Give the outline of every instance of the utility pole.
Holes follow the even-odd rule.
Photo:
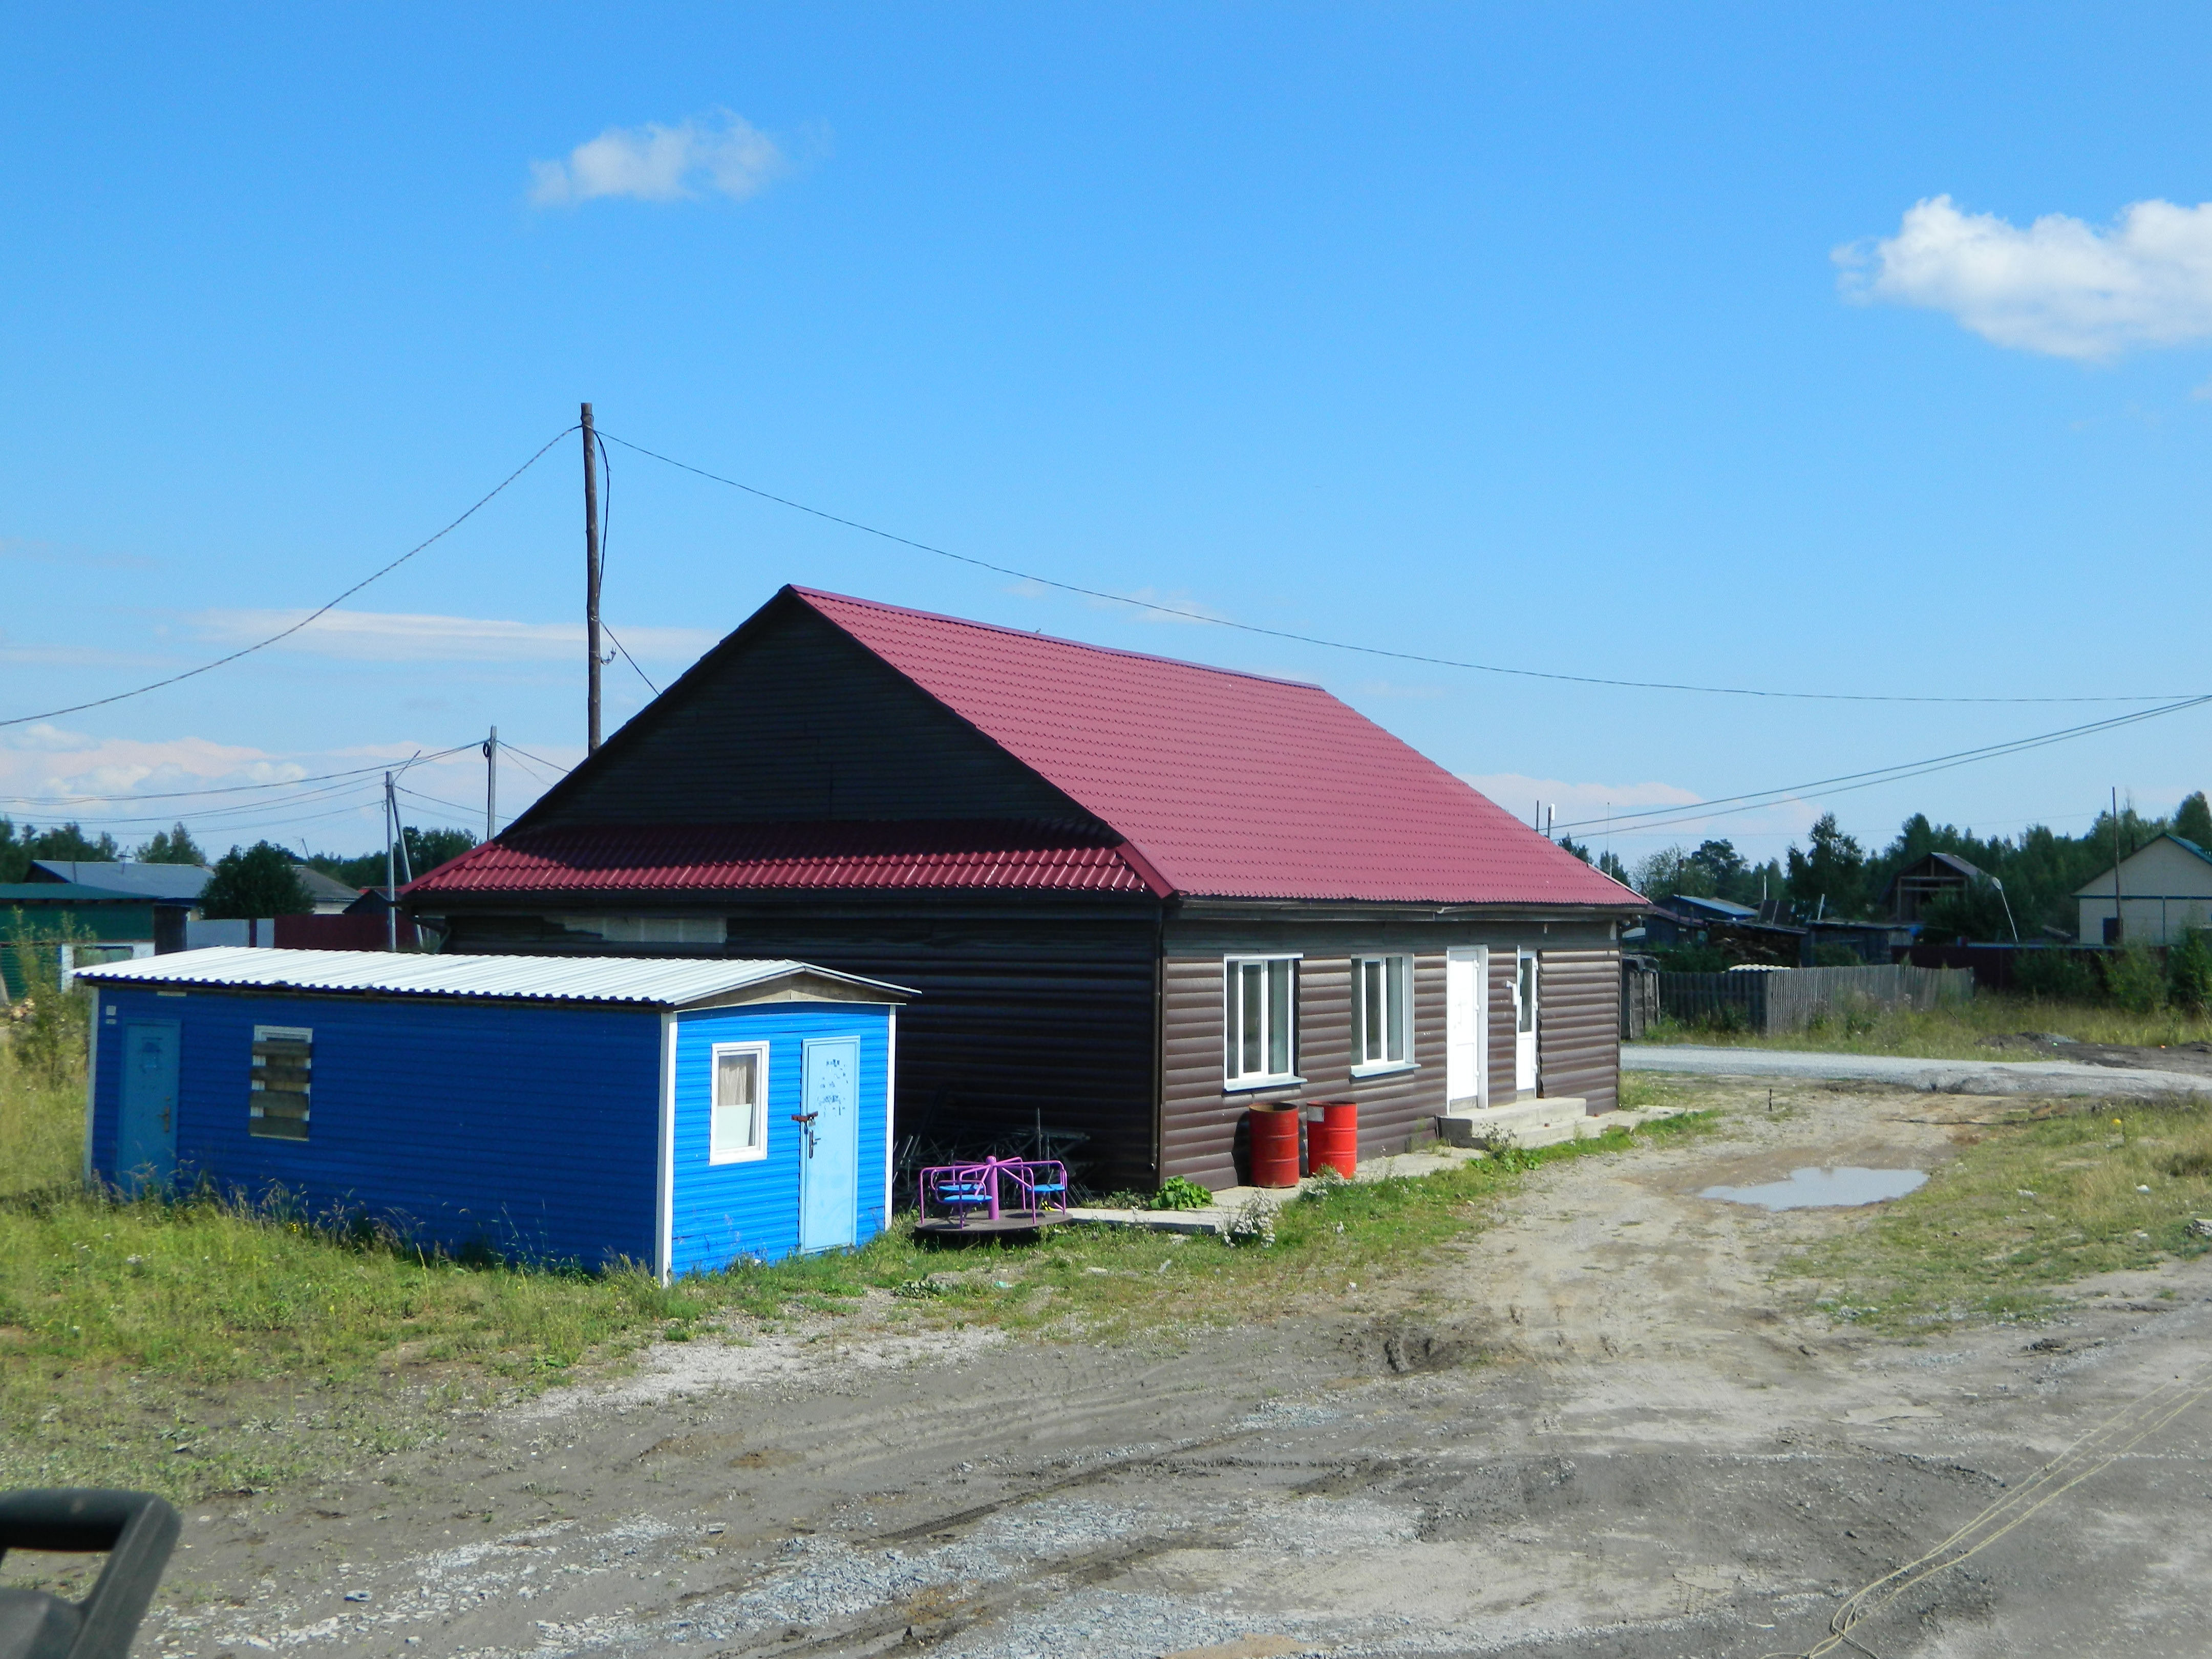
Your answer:
[[[2112,792],[2112,832],[2115,861],[2114,873],[2115,911],[2113,944],[2118,946],[2124,944],[2124,927],[2120,868],[2121,856],[2121,842],[2120,823],[2115,784]]]
[[[387,929],[387,951],[397,952],[396,908],[396,878],[393,827],[397,817],[393,775],[388,769],[385,775],[385,802],[386,825],[386,888]]]
[[[484,841],[489,843],[495,836],[496,758],[498,745],[496,725],[490,726],[489,737],[483,747],[483,751],[487,762],[486,808]]]
[[[596,447],[592,406],[587,402],[581,405],[580,422],[583,453],[586,558],[587,753],[595,751],[601,741],[600,555]]]

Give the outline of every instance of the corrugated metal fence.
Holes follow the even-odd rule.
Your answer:
[[[1975,977],[1969,969],[1925,969],[1898,965],[1799,969],[1761,972],[1656,973],[1648,976],[1656,982],[1657,1013],[1683,1024],[1713,1024],[1765,1035],[1802,1030],[1818,1018],[1881,1008],[1909,1007],[1919,1012],[1969,999]]]

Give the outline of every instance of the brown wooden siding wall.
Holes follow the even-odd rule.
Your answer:
[[[1539,1064],[1543,1093],[1547,1096],[1582,1096],[1591,1112],[1612,1111],[1618,1104],[1620,978],[1620,951],[1609,949],[1544,951],[1539,960]]]
[[[1413,1070],[1380,1077],[1352,1078],[1352,957],[1307,955],[1300,963],[1298,980],[1298,1065],[1305,1083],[1275,1090],[1226,1092],[1224,1087],[1223,956],[1169,956],[1164,966],[1164,1042],[1162,1104],[1163,1175],[1182,1175],[1213,1188],[1243,1182],[1249,1174],[1243,1128],[1246,1108],[1262,1102],[1355,1099],[1359,1103],[1361,1156],[1404,1150],[1410,1138],[1425,1139],[1433,1133],[1433,1118],[1444,1109],[1445,958],[1438,952],[1413,952]]]

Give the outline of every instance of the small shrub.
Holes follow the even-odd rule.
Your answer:
[[[1264,1248],[1273,1246],[1276,1241],[1276,1204],[1256,1194],[1244,1200],[1221,1225],[1221,1237],[1231,1245],[1257,1244]]]
[[[1202,1185],[1179,1176],[1171,1176],[1164,1182],[1159,1189],[1149,1200],[1147,1207],[1158,1211],[1185,1211],[1210,1207],[1215,1200],[1212,1192]]]
[[[1818,967],[1858,967],[1866,965],[1864,959],[1858,951],[1847,945],[1835,943],[1827,943],[1816,945],[1814,951],[1813,965]]]
[[[58,945],[81,940],[77,930],[65,921],[56,934],[34,939],[20,908],[12,912],[8,942],[25,995],[6,1015],[11,1025],[8,1038],[15,1060],[39,1082],[52,1087],[82,1083],[89,1021],[89,997],[84,989],[62,990]]]
[[[2212,1177],[2212,1151],[2198,1149],[2179,1152],[2167,1158],[2163,1165],[2166,1173],[2176,1178],[2199,1178]]]
[[[2031,995],[2054,1001],[2090,1003],[2101,1000],[2101,988],[2093,965],[2083,953],[2066,949],[2038,949],[2018,951],[2012,976],[2016,988]]]
[[[2165,1005],[2167,991],[2165,970],[2156,954],[2142,945],[2130,945],[2114,953],[2106,964],[2106,987],[2112,1000],[2122,1008],[2141,1015],[2156,1012]]]
[[[2168,948],[2166,964],[2167,993],[2172,1005],[2187,1012],[2201,1012],[2212,1006],[2212,946],[2203,929],[2186,929],[2179,940]]]
[[[1702,1011],[1694,1022],[1695,1029],[1711,1034],[1725,1035],[1743,1033],[1749,1029],[1748,1013],[1741,1006],[1732,1003],[1721,1003]]]

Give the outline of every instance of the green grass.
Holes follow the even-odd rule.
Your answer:
[[[1635,1143],[1628,1133],[1468,1164],[1430,1177],[1341,1185],[1285,1206],[1269,1248],[1109,1227],[1064,1227],[1032,1243],[945,1248],[899,1227],[859,1250],[688,1279],[664,1288],[639,1271],[589,1274],[478,1265],[329,1231],[276,1204],[250,1205],[208,1194],[125,1201],[76,1191],[82,1085],[48,1087],[0,1059],[0,1145],[17,1197],[0,1197],[0,1486],[120,1483],[185,1497],[286,1483],[432,1437],[453,1405],[535,1388],[662,1337],[715,1340],[861,1314],[884,1327],[921,1332],[975,1322],[1038,1334],[1127,1340],[1273,1316],[1407,1272],[1447,1240],[1477,1227],[1529,1170],[1559,1159],[1623,1151]],[[1697,1127],[1688,1119],[1655,1123],[1645,1133],[1675,1134]]]
[[[2026,1032],[2055,1033],[2085,1042],[2155,1048],[2212,1041],[2212,1017],[2168,1010],[2142,1015],[2112,1006],[2065,1003],[2002,994],[1980,993],[1965,1004],[1923,1012],[1893,1008],[1830,1018],[1807,1030],[1764,1037],[1667,1021],[1653,1024],[1644,1040],[1657,1043],[1695,1043],[1760,1048],[1892,1054],[1940,1059],[2008,1057],[1986,1038]],[[2040,1049],[2043,1056],[2064,1059],[2063,1047]],[[2032,1057],[2023,1048],[2010,1052],[2009,1058]]]
[[[1910,1195],[1884,1205],[1863,1225],[1804,1250],[1784,1264],[1784,1273],[1815,1282],[1817,1304],[1836,1319],[1892,1332],[1930,1331],[1965,1322],[2037,1319],[2059,1305],[2057,1286],[2094,1273],[2150,1267],[2163,1257],[2194,1257],[2212,1247],[2191,1230],[2194,1218],[2212,1214],[2212,1106],[2192,1103],[2153,1106],[2131,1103],[2021,1121],[1993,1128]]]
[[[0,1036],[0,1200],[74,1184],[80,1177],[82,1140],[83,1085],[81,1079],[54,1081],[17,1062],[10,1034]],[[5,1014],[0,1014],[0,1031],[5,1029]]]

